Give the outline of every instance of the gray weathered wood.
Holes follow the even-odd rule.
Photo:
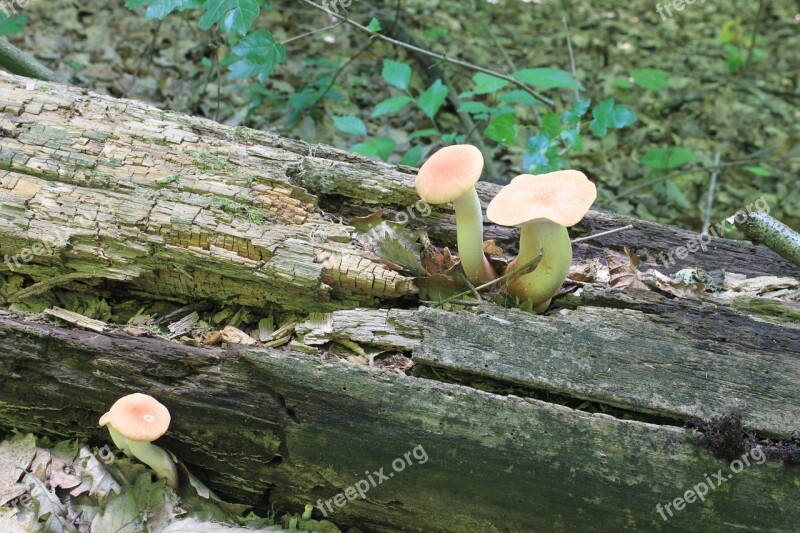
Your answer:
[[[102,334],[2,319],[0,329],[4,347],[0,354],[0,426],[57,436],[107,439],[96,420],[119,395],[144,390],[158,397],[173,413],[173,425],[161,442],[215,489],[243,501],[299,507],[306,503],[329,499],[380,468],[390,474],[392,462],[420,444],[428,459],[423,465],[416,461],[366,493],[366,500],[351,501],[330,516],[338,524],[356,524],[369,531],[501,531],[724,530],[793,531],[800,517],[796,500],[800,485],[800,469],[784,467],[773,461],[754,464],[710,492],[705,502],[696,502],[664,522],[655,507],[667,504],[727,465],[696,444],[695,432],[668,425],[656,425],[583,412],[536,400],[486,393],[468,387],[397,375],[367,367],[268,349],[238,350],[200,349],[112,332]]]

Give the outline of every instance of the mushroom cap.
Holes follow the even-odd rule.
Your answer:
[[[523,174],[516,177],[498,193],[487,208],[487,218],[495,223],[506,226],[515,226],[535,220],[545,219],[566,227],[574,226],[582,219],[596,198],[596,187],[583,173],[575,170],[564,170],[538,175]]]
[[[479,179],[483,168],[483,156],[479,149],[471,145],[464,144],[445,147],[436,152],[420,167],[416,180],[416,188],[418,193],[423,200],[431,204],[440,204],[454,201],[469,191]]]
[[[120,398],[112,405],[111,409],[100,418],[99,425],[104,426],[109,424],[125,438],[135,441],[144,441],[149,442],[157,439],[167,431],[171,418],[168,409],[154,398],[145,394],[135,393]]]

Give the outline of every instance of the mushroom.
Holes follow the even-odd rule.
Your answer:
[[[483,166],[483,157],[479,149],[471,145],[454,145],[443,148],[435,153],[420,167],[416,180],[416,189],[422,199],[431,204],[441,204],[453,202],[456,216],[457,234],[457,246],[460,262],[468,280],[475,285],[494,280],[497,276],[483,252],[483,222],[481,204],[474,186],[480,177]]]
[[[135,393],[118,399],[107,413],[102,416],[99,421],[100,426],[107,426],[112,439],[117,447],[127,455],[134,457],[154,470],[158,478],[165,478],[169,487],[178,490],[178,472],[172,457],[163,449],[150,443],[167,432],[171,418],[167,408],[151,396],[139,393]]]
[[[515,178],[501,190],[488,206],[487,218],[495,223],[506,226],[521,226],[519,256],[507,266],[507,273],[531,263],[542,251],[542,259],[533,272],[512,279],[507,288],[509,293],[531,304],[537,313],[544,312],[568,275],[572,258],[571,242],[566,228],[574,225],[582,219],[596,198],[596,187],[583,173],[573,170],[566,170],[539,175],[523,174]]]

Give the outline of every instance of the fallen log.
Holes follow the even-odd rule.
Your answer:
[[[800,455],[792,444],[800,431],[797,386],[800,381],[800,313],[795,302],[677,299],[653,291],[597,290],[558,299],[556,309],[541,317],[486,302],[467,311],[420,306],[417,279],[361,246],[346,219],[381,209],[388,218],[414,205],[413,169],[394,167],[340,151],[172,113],[63,86],[4,75],[0,77],[0,274],[0,296],[9,309],[0,313],[0,428],[107,441],[96,420],[118,396],[135,391],[150,392],[172,410],[174,423],[162,443],[221,495],[262,508],[316,504],[315,514],[368,531],[503,531],[647,529],[708,530],[736,528],[791,532],[799,521]],[[36,313],[36,299],[52,304],[54,291],[93,293],[134,302],[165,301],[198,309],[239,306],[261,316],[280,317],[282,347],[196,347],[91,323],[90,332],[46,323],[44,316],[69,318],[69,312],[49,304],[49,313]],[[690,232],[602,212],[591,212],[574,234],[581,236],[634,223],[633,229],[576,244],[576,258],[590,258],[627,247],[648,260],[693,238]],[[695,253],[669,268],[689,266],[800,279],[800,269],[767,249],[739,241],[715,239],[706,253]],[[735,413],[755,438],[725,435],[733,445],[725,460],[712,454],[686,422]],[[336,343],[371,356],[382,351],[415,361],[411,375],[350,363],[329,355]],[[445,207],[411,218],[440,247],[455,242],[452,214]],[[513,251],[515,231],[488,224],[487,235]],[[481,185],[484,202],[496,192],[496,185]]]

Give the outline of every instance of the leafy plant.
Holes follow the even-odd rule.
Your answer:
[[[583,135],[590,134],[602,138],[612,129],[624,128],[636,121],[636,114],[609,98],[591,107],[591,99],[583,99],[555,110],[552,101],[536,91],[583,91],[584,87],[570,74],[557,68],[522,68],[507,76],[479,70],[471,76],[471,87],[455,96],[441,78],[421,85],[410,63],[388,58],[382,62],[381,76],[387,87],[387,97],[376,104],[367,117],[340,107],[328,116],[338,131],[355,138],[350,149],[363,155],[418,166],[430,144],[466,143],[472,136],[482,136],[480,142],[497,151],[516,145],[522,134],[528,135],[520,169],[526,172],[542,172],[568,167],[567,155],[584,149]],[[295,74],[299,81],[295,86],[269,79],[277,68],[286,61],[286,49],[269,30],[255,25],[261,13],[272,8],[266,0],[127,0],[126,6],[132,9],[145,8],[144,14],[149,19],[160,20],[173,13],[196,11],[200,29],[216,32],[215,42],[229,44],[229,56],[218,61],[204,60],[203,66],[209,69],[208,79],[225,68],[231,80],[247,80],[251,83],[245,87],[246,107],[245,119],[249,119],[263,105],[267,103],[285,112],[287,128],[292,129],[314,109],[327,114],[323,101],[327,98],[344,101],[347,96],[337,92],[334,82],[348,62],[331,58],[303,58],[312,68]],[[387,135],[373,135],[365,118],[379,119],[403,113],[416,113],[430,125],[409,133],[407,148],[397,154],[398,141]],[[634,72],[636,83],[650,90],[656,90],[667,81],[669,74],[655,70]],[[383,29],[380,19],[372,18],[357,24],[361,30],[378,38]],[[448,29],[438,27],[425,30],[422,35],[431,40],[447,37]],[[475,124],[460,131],[452,119],[439,120],[443,110],[461,119],[462,125]],[[460,102],[457,108],[446,108],[447,101]],[[447,130],[441,128],[441,123],[448,124]]]

